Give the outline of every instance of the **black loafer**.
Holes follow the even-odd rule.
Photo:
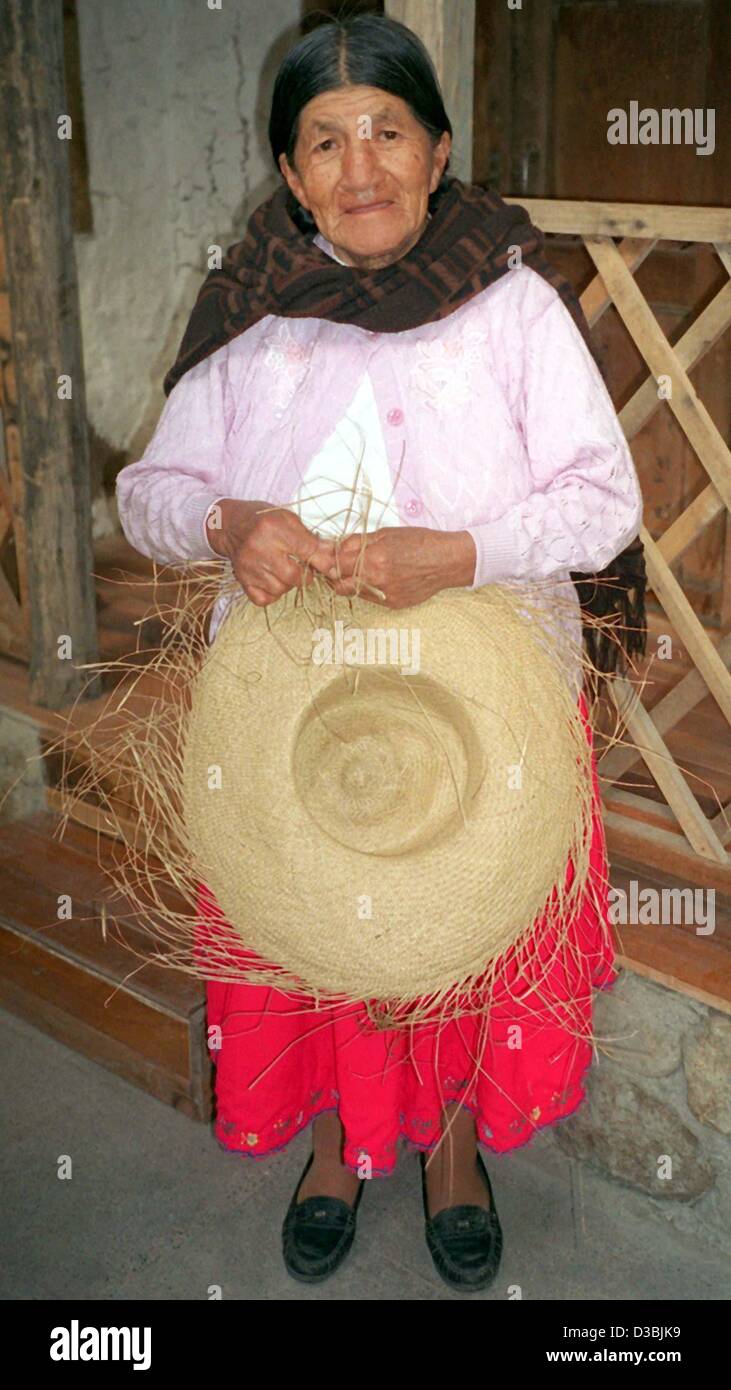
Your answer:
[[[487,1288],[496,1276],[502,1254],[503,1238],[488,1173],[478,1150],[477,1163],[486,1183],[492,1206],[487,1210],[475,1205],[459,1205],[441,1210],[433,1219],[429,1217],[425,1171],[425,1155],[420,1154],[426,1241],[436,1269],[446,1284],[464,1293]]]
[[[363,1193],[366,1180],[360,1180],[358,1192],[352,1206],[341,1199],[330,1196],[312,1196],[298,1203],[297,1198],[304,1179],[313,1162],[314,1154],[311,1154],[301,1176],[285,1217],[282,1230],[283,1253],[285,1265],[290,1275],[299,1281],[311,1283],[318,1282],[330,1276],[341,1263],[351,1248],[355,1236],[357,1212]]]

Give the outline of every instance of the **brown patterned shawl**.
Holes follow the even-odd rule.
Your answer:
[[[496,193],[446,176],[428,204],[432,215],[418,242],[407,254],[383,269],[367,271],[340,265],[313,243],[312,229],[286,184],[252,213],[245,238],[229,248],[220,270],[211,270],[200,290],[175,362],[164,380],[167,395],[186,371],[267,315],[322,318],[383,333],[398,332],[443,319],[510,269],[517,246],[522,262],[545,278],[561,297],[596,360],[588,327],[573,287],[543,256],[543,237],[524,208],[504,202]],[[591,575],[571,572],[583,611],[594,616],[617,618],[617,639],[584,623],[584,639],[593,664],[601,671],[626,670],[626,658],[646,649],[645,587],[646,575],[642,542],[638,536],[604,571]]]

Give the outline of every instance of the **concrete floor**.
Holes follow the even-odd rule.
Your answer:
[[[418,1160],[405,1151],[393,1178],[376,1180],[363,1196],[355,1245],[339,1271],[321,1286],[304,1286],[289,1279],[280,1256],[280,1223],[311,1146],[306,1132],[275,1158],[258,1162],[221,1152],[207,1127],[190,1121],[10,1015],[0,1012],[0,1048],[3,1058],[3,1113],[0,1293],[1,1299],[208,1299],[210,1285],[220,1285],[224,1299],[281,1300],[462,1300],[439,1281],[424,1243]],[[502,1158],[485,1153],[505,1237],[504,1259],[495,1286],[472,1299],[500,1300],[516,1296],[511,1286],[520,1286],[524,1300],[706,1300],[726,1297],[728,1272],[723,1256],[684,1237],[649,1210],[645,1199],[569,1162],[540,1134],[524,1149]],[[56,1168],[61,1154],[73,1159],[73,1179],[59,1180]]]

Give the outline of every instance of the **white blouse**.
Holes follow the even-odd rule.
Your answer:
[[[354,532],[373,531],[385,526],[403,524],[393,500],[393,485],[391,471],[370,375],[365,372],[343,416],[321,448],[311,460],[293,502],[293,508],[307,528],[324,536],[341,538]],[[340,264],[346,264],[335,253],[330,243],[319,233],[313,241]]]

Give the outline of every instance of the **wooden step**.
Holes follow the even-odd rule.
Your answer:
[[[69,1046],[197,1120],[208,1121],[211,1115],[211,1068],[205,1034],[205,985],[194,977],[140,958],[153,952],[154,944],[129,918],[129,904],[119,903],[119,911],[102,923],[101,904],[111,896],[106,869],[119,847],[85,827],[69,823],[62,839],[57,838],[58,816],[42,814],[0,827],[0,1003]],[[72,899],[72,916],[67,920],[57,918],[59,897],[67,893]]]

